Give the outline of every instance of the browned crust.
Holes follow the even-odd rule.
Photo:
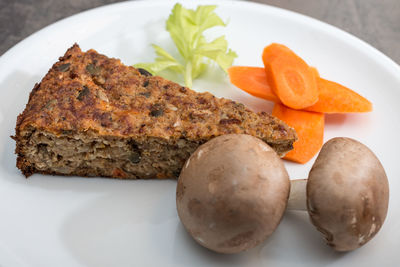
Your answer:
[[[124,65],[117,59],[109,58],[92,50],[83,53],[76,43],[52,67],[40,83],[36,84],[30,94],[25,110],[17,118],[15,139],[16,141],[17,167],[27,176],[38,171],[25,159],[22,147],[33,130],[44,131],[59,135],[71,132],[93,132],[100,136],[111,136],[123,138],[140,139],[148,137],[157,137],[167,139],[184,139],[204,142],[216,136],[232,133],[244,133],[258,137],[271,145],[281,155],[290,150],[297,137],[294,130],[278,119],[264,112],[256,114],[241,104],[227,99],[217,98],[209,93],[199,93],[157,76],[150,76],[142,74],[133,67]]]

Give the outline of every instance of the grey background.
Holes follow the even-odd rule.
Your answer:
[[[280,7],[310,16],[338,27],[358,37],[367,42],[393,59],[395,62],[400,63],[400,51],[399,47],[400,39],[400,0],[255,0],[253,1]],[[58,20],[91,8],[120,1],[115,0],[6,0],[0,0],[0,56],[18,42],[38,30]],[[214,1],[218,4],[218,0]]]

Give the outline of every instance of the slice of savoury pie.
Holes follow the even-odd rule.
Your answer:
[[[184,163],[199,145],[219,135],[236,133],[253,135],[267,143],[281,156],[293,148],[293,143],[297,138],[294,130],[278,119],[264,112],[254,113],[242,104],[223,98],[217,98],[209,93],[199,93],[157,76],[152,76],[145,70],[123,65],[120,60],[106,57],[92,50],[83,53],[76,43],[53,66],[39,84],[36,84],[29,96],[29,100],[23,113],[18,116],[15,135],[17,160],[17,166],[27,178],[34,173],[85,176],[97,176],[132,179],[139,178],[177,178]]]

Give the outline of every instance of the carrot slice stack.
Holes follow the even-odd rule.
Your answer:
[[[285,122],[296,130],[299,140],[294,143],[294,149],[285,156],[286,159],[300,163],[306,163],[319,151],[323,143],[324,119],[324,113],[355,113],[372,111],[372,103],[360,95],[346,87],[334,82],[321,78],[318,71],[315,67],[311,67],[291,50],[283,45],[274,43],[264,48],[262,56],[265,68],[241,66],[232,66],[228,71],[231,83],[254,96],[275,102],[272,114]]]
[[[372,111],[373,107],[372,103],[362,96],[350,89],[342,85],[319,77],[317,77],[317,85],[319,93],[319,99],[317,103],[302,110],[326,113],[351,113],[368,112]],[[268,83],[264,67],[232,66],[228,71],[231,83],[252,95],[278,103],[282,103],[271,89]],[[311,70],[317,73],[316,69]]]

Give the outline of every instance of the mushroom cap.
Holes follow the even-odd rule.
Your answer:
[[[188,232],[199,244],[214,251],[222,253],[236,253],[254,247],[266,239],[277,227],[285,210],[290,188],[289,176],[282,161],[273,149],[261,140],[250,135],[238,134],[230,134],[217,137],[202,145],[195,151],[187,161],[178,180],[176,196],[177,210],[181,221]]]
[[[373,238],[380,229],[386,217],[388,206],[389,190],[388,181],[383,167],[378,159],[370,149],[361,143],[353,139],[340,137],[329,140],[322,148],[310,172],[307,187],[307,207],[312,222],[315,226],[325,237],[328,244],[338,251],[351,251],[363,245]]]

